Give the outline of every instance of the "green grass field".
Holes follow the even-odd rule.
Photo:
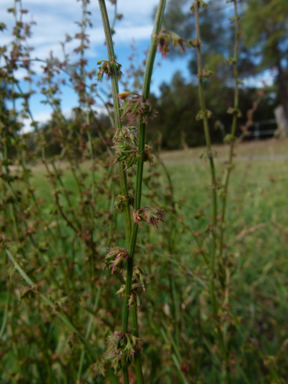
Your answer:
[[[266,140],[268,141],[240,143],[236,148],[235,166],[232,172],[229,189],[225,240],[227,257],[230,263],[229,300],[231,313],[237,320],[229,326],[230,361],[235,361],[233,368],[233,383],[267,384],[288,382],[288,334],[287,325],[288,303],[288,211],[287,206],[288,174],[288,140]],[[209,243],[205,231],[211,217],[209,163],[199,159],[204,148],[183,151],[163,152],[160,156],[171,175],[176,201],[183,197],[184,203],[178,207],[177,217],[168,212],[165,218],[166,226],[159,225],[159,232],[140,225],[136,263],[146,269],[150,277],[150,282],[143,296],[143,310],[139,315],[140,333],[143,339],[144,373],[147,383],[164,384],[184,383],[180,373],[172,369],[170,355],[177,343],[183,364],[190,367],[187,374],[188,383],[222,383],[221,366],[213,333],[213,322],[209,316],[210,308],[206,274],[207,269],[197,241],[203,241],[204,248]],[[47,339],[47,361],[55,355],[59,356],[60,365],[52,363],[47,377],[41,361],[32,366],[29,375],[8,383],[28,383],[28,376],[34,377],[29,383],[46,382],[50,384],[54,374],[58,383],[74,384],[80,352],[76,349],[68,353],[64,347],[67,336],[57,318],[48,316],[47,324],[42,327]],[[62,239],[49,252],[50,261],[55,259],[54,276],[59,282],[67,285],[67,292],[80,301],[85,287],[87,262],[87,252],[78,240],[71,246],[72,230],[62,223]],[[113,295],[119,287],[119,281],[106,270],[101,276],[101,291],[98,312],[94,319],[95,326],[91,340],[95,349],[103,352],[105,336],[113,329],[119,329],[121,322],[120,299]],[[53,220],[53,203],[52,190],[41,164],[32,168],[33,174],[31,181],[37,197],[44,199],[43,212],[46,219]],[[19,364],[14,356],[35,354],[35,362],[41,347],[23,336],[22,344],[28,348],[19,352],[15,346],[4,359],[4,381],[10,368]],[[77,189],[71,171],[67,170],[67,163],[57,164],[63,171],[63,181],[66,188],[72,191],[71,200],[75,206],[79,203]],[[64,254],[75,263],[73,289],[69,291],[71,282],[65,278],[65,264],[60,270],[61,258]],[[217,146],[216,168],[219,182],[222,177],[228,146]],[[76,327],[84,334],[88,317],[78,307],[73,313]],[[23,321],[34,326],[40,317],[22,302]],[[162,245],[169,242],[171,233],[177,233],[172,253]],[[82,382],[97,383],[119,383],[108,375],[106,379],[98,379]],[[108,239],[98,237],[100,253],[105,254]],[[96,200],[98,207],[106,206],[105,195]],[[123,232],[123,222],[120,214],[117,226],[119,233]],[[144,187],[143,205],[147,203],[149,189]],[[87,379],[86,370],[90,363],[84,359],[83,374]],[[16,276],[18,287],[24,286],[21,277]],[[168,182],[162,174],[159,178],[160,185]],[[89,164],[83,163],[81,168],[89,173]],[[45,238],[47,231],[40,231],[37,236]],[[174,306],[179,310],[173,318]],[[54,286],[53,291],[56,299],[58,294]],[[24,267],[34,272],[25,262]],[[165,210],[165,201],[159,202]],[[199,238],[194,233],[204,233]],[[150,172],[146,165],[146,175]],[[118,240],[124,242],[120,234]],[[95,269],[100,270],[100,262]],[[53,285],[45,289],[49,292]],[[20,366],[18,374],[24,367]],[[175,285],[171,288],[172,279]],[[63,296],[63,290],[58,293]],[[63,200],[63,207],[67,209]]]

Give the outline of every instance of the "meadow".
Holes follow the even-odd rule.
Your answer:
[[[232,172],[228,203],[228,211],[225,247],[229,258],[229,314],[235,318],[229,322],[229,338],[230,368],[233,373],[233,383],[284,383],[287,379],[287,355],[288,339],[286,323],[288,301],[287,264],[288,245],[287,212],[287,140],[273,140],[243,142],[236,146],[235,167]],[[221,383],[223,379],[217,341],[213,335],[213,323],[211,319],[204,247],[211,209],[209,202],[211,191],[206,161],[199,158],[204,148],[196,148],[183,151],[164,152],[159,155],[171,177],[174,195],[173,199],[178,202],[177,213],[167,210],[166,223],[159,231],[149,230],[140,236],[137,246],[140,257],[135,262],[147,270],[149,279],[139,314],[139,326],[143,339],[143,365],[145,382],[158,383]],[[74,383],[78,373],[81,348],[67,331],[51,311],[42,311],[36,295],[34,299],[10,300],[10,310],[22,313],[18,320],[16,314],[7,325],[10,336],[15,324],[22,330],[18,351],[7,349],[2,361],[3,367],[2,377],[12,383],[34,383],[45,382]],[[101,257],[95,266],[101,281],[91,285],[92,293],[97,286],[97,306],[92,309],[89,295],[84,283],[88,278],[85,264],[89,259],[80,243],[71,244],[72,230],[62,222],[60,226],[62,234],[57,240],[57,254],[63,257],[65,252],[75,265],[74,275],[65,279],[65,266],[59,269],[59,258],[52,254],[49,267],[62,288],[44,283],[45,276],[49,278],[48,271],[44,272],[43,281],[38,283],[38,289],[53,298],[72,321],[76,321],[76,328],[85,330],[79,319],[87,320],[84,308],[93,316],[89,339],[97,353],[105,348],[105,336],[109,330],[120,327],[119,299],[114,295],[120,276],[111,275],[110,271],[101,272]],[[39,164],[32,168],[31,183],[35,189],[37,199],[45,199],[43,213],[53,229],[55,213],[53,198],[53,189],[47,178],[44,166]],[[59,162],[56,167],[63,170],[62,179],[65,187],[71,191],[72,210],[78,211],[79,197],[76,182],[66,162]],[[227,145],[216,146],[216,166],[219,176],[227,153]],[[156,172],[154,187],[160,189],[168,182],[164,172]],[[27,330],[28,324],[45,339],[39,344]],[[148,202],[156,198],[152,188],[143,189],[144,199]],[[16,293],[23,288],[23,281],[13,273]],[[90,382],[86,373],[90,363],[84,359],[82,382]],[[109,370],[105,382],[118,383],[118,379]],[[47,235],[47,227],[37,232],[37,238],[44,239]],[[155,165],[149,165],[146,170],[144,181],[154,169]],[[85,161],[80,167],[89,174],[89,164]],[[118,226],[122,240],[121,229],[124,219],[119,216]],[[174,353],[178,357],[179,369],[172,368],[175,364]],[[34,324],[36,318],[42,319],[44,326]],[[105,205],[105,198],[97,200],[100,207]],[[63,199],[63,210],[70,209]],[[29,274],[35,274],[34,268],[28,267]],[[72,277],[76,283],[71,287],[69,281]],[[91,382],[103,382],[101,376]],[[173,247],[173,252],[166,246],[167,242]],[[74,304],[67,305],[67,296]],[[101,244],[100,248],[105,255],[105,247]],[[82,300],[85,293],[89,300]],[[47,377],[45,373],[47,369],[51,371]],[[129,379],[134,382],[132,372]],[[46,350],[43,358],[43,346]]]

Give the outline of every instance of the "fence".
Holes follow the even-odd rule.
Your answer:
[[[254,137],[255,140],[259,140],[262,136],[272,136],[274,135],[276,130],[277,130],[277,123],[275,119],[271,119],[267,120],[264,120],[256,122],[254,122],[254,129],[251,131],[250,129],[250,137]],[[266,129],[261,129],[261,127],[266,126],[266,127],[270,125],[270,126],[274,126],[274,128]]]

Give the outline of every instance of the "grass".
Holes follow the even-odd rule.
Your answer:
[[[287,140],[281,141],[268,140],[261,142],[242,143],[236,150],[237,155],[234,169],[232,173],[228,201],[228,210],[227,247],[231,246],[231,252],[239,263],[247,272],[248,283],[253,283],[253,289],[260,284],[266,291],[275,286],[273,282],[268,280],[271,273],[277,273],[284,278],[283,272],[287,270],[288,262],[286,258],[288,251],[287,239],[288,235],[287,223],[288,219],[287,214],[288,162]],[[187,220],[195,231],[202,225],[194,216],[202,206],[206,215],[209,215],[210,209],[207,205],[207,196],[210,192],[209,187],[208,163],[197,160],[202,150],[198,148],[186,152],[180,151],[165,153],[161,156],[171,172],[176,194],[178,198],[182,195],[186,195],[185,214]],[[216,161],[217,173],[221,175],[221,168],[227,146],[217,146],[218,157]]]
[[[227,246],[231,247],[231,253],[247,274],[247,290],[253,282],[253,294],[261,287],[266,289],[262,295],[269,294],[275,294],[275,286],[280,283],[270,281],[267,285],[267,280],[271,274],[277,273],[277,281],[286,275],[283,271],[287,270],[287,262],[284,256],[288,254],[288,233],[287,224],[288,220],[287,201],[288,180],[287,145],[287,140],[272,140],[242,143],[236,148],[235,168],[232,173],[228,201],[228,213]],[[183,210],[185,218],[191,227],[192,231],[198,231],[205,226],[206,221],[202,218],[196,219],[199,208],[203,208],[204,215],[209,216],[210,208],[207,204],[207,197],[210,193],[209,182],[208,163],[199,159],[202,147],[185,151],[162,152],[161,157],[171,173],[177,199],[184,195],[186,200]],[[47,211],[51,200],[48,181],[43,175],[44,169],[41,165],[34,168],[34,174],[32,182],[37,191],[38,197],[43,196],[48,201]],[[217,176],[221,175],[221,168],[229,147],[221,145],[215,147],[218,155],[216,160]],[[65,171],[66,166],[62,165],[64,176],[63,180],[69,189],[74,189],[71,171]],[[184,249],[192,234],[184,234],[182,240]],[[192,240],[192,247],[196,244]]]
[[[287,141],[265,140],[267,141],[242,143],[236,149],[235,167],[232,173],[229,189],[227,216],[226,242],[228,254],[232,264],[231,287],[231,311],[243,319],[243,328],[249,333],[252,329],[263,342],[259,348],[264,354],[275,356],[282,350],[278,358],[279,365],[286,346],[287,331],[282,328],[287,312],[288,286],[287,282],[288,262],[287,257],[288,251],[287,208],[288,169],[287,160],[288,156]],[[185,194],[187,199],[184,211],[186,221],[190,223],[192,230],[196,231],[203,230],[206,224],[205,220],[195,218],[201,206],[205,215],[209,217],[211,210],[207,205],[210,181],[208,172],[209,164],[199,160],[202,149],[198,148],[185,151],[178,151],[161,154],[162,159],[172,173],[172,177],[177,197]],[[228,150],[227,146],[216,146],[217,157],[216,162],[217,175],[221,177],[221,170],[224,162],[227,158]],[[191,258],[190,267],[197,270],[202,264],[201,256],[195,254],[195,245],[190,235]],[[182,237],[183,247],[189,246],[189,234]],[[255,374],[256,368],[251,362],[252,370]],[[286,366],[288,361],[286,356],[285,361]],[[243,377],[238,381],[242,383]]]
[[[276,358],[279,377],[288,379],[287,341],[288,335],[286,323],[288,307],[288,285],[287,281],[288,267],[288,227],[287,194],[288,186],[287,141],[266,140],[268,141],[242,143],[236,148],[235,168],[232,172],[228,200],[227,218],[228,222],[225,239],[227,253],[231,264],[230,289],[230,304],[233,315],[240,319],[238,328],[231,328],[230,346],[241,345],[238,354],[233,383],[272,383],[268,368],[263,362],[266,356],[272,356]],[[209,298],[203,276],[204,261],[193,233],[204,232],[211,213],[208,196],[210,192],[209,163],[199,159],[202,147],[185,151],[163,152],[160,156],[171,174],[176,200],[186,195],[184,205],[179,210],[188,229],[177,235],[175,253],[169,255],[166,249],[161,251],[161,241],[168,242],[163,231],[149,230],[149,241],[152,251],[144,249],[140,262],[152,278],[143,301],[143,311],[139,315],[139,323],[143,338],[144,374],[148,382],[163,383],[169,382],[182,383],[178,375],[170,375],[164,352],[159,359],[159,352],[168,349],[167,356],[170,352],[167,340],[175,325],[169,316],[165,317],[168,322],[166,334],[159,326],[158,316],[161,311],[171,311],[169,292],[166,287],[171,268],[176,277],[176,302],[181,303],[179,310],[183,328],[181,335],[180,351],[190,368],[190,375],[201,378],[204,383],[222,383],[216,356],[213,352],[213,339],[209,327]],[[101,309],[96,320],[98,338],[101,333],[101,322],[106,315],[114,329],[120,326],[119,299],[112,297],[119,282],[105,271],[99,305]],[[32,181],[37,197],[46,199],[44,213],[48,217],[53,206],[52,189],[45,175],[46,171],[42,165],[34,166]],[[59,244],[57,252],[69,254],[70,259],[75,257],[76,266],[74,278],[82,279],[86,261],[83,257],[80,245],[76,247],[76,253],[72,255],[68,241],[64,248]],[[73,192],[72,201],[76,203],[78,196],[71,172],[64,161],[61,165],[65,186]],[[218,177],[221,177],[221,168],[228,152],[228,146],[217,146],[216,168]],[[165,218],[166,226],[181,228],[169,212]],[[250,347],[244,340],[257,340],[257,355]],[[64,335],[59,336],[55,328],[52,342],[57,344]],[[147,234],[140,234],[138,241],[140,249],[148,242],[141,241]],[[64,235],[72,236],[71,230],[64,225],[62,231]],[[106,305],[109,296],[108,312],[100,317]],[[78,318],[75,325],[81,330],[83,324]],[[157,381],[156,376],[161,374],[160,363],[163,370],[163,378]],[[89,163],[83,163],[83,169],[89,171]],[[159,178],[160,185],[165,182],[163,174]],[[149,360],[155,363],[149,366]],[[144,195],[149,191],[144,188]],[[105,203],[99,199],[100,205]],[[200,332],[204,332],[203,340]]]
[[[255,264],[263,282],[262,270],[266,271],[266,275],[284,262],[284,255],[288,253],[288,247],[287,243],[288,231],[286,224],[288,220],[287,201],[288,179],[288,161],[287,140],[276,141],[272,139],[267,141],[241,143],[236,150],[235,167],[232,172],[228,203],[228,218],[227,243],[232,245],[232,251],[240,264],[246,267]],[[210,182],[208,170],[208,163],[199,159],[203,149],[198,148],[185,151],[162,152],[161,158],[171,173],[177,200],[183,195],[186,200],[183,210],[186,220],[191,226],[192,230],[197,231],[205,226],[205,220],[195,218],[201,206],[205,215],[209,216],[210,208],[207,204],[207,197],[210,193],[209,186]],[[34,168],[32,183],[36,189],[38,197],[44,197],[48,204],[45,209],[49,211],[49,204],[52,200],[48,179],[44,175],[44,167],[40,165]],[[228,151],[228,146],[215,146],[218,155],[216,161],[217,175],[221,177],[221,168]],[[68,189],[75,190],[71,173],[63,163],[62,167],[64,174],[63,179]],[[266,265],[273,262],[271,269]],[[189,233],[184,236],[190,237]]]

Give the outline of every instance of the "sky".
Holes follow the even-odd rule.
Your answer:
[[[73,0],[22,0],[22,7],[30,12],[23,15],[23,22],[35,21],[36,24],[32,26],[32,34],[28,44],[35,48],[31,53],[31,57],[46,60],[52,51],[54,56],[62,60],[63,56],[61,44],[65,39],[66,32],[72,37],[79,32],[79,26],[75,23],[81,21],[81,1]],[[115,28],[116,33],[113,37],[118,62],[122,64],[122,71],[125,79],[125,70],[129,65],[128,56],[132,54],[131,43],[137,48],[140,63],[144,58],[144,51],[148,50],[153,27],[152,13],[158,3],[158,0],[137,1],[133,0],[117,0],[117,13],[123,14],[123,19],[117,22]],[[93,25],[87,31],[90,41],[90,46],[85,55],[88,60],[88,69],[96,68],[98,61],[108,59],[107,52],[99,7],[97,0],[91,0],[88,9],[91,13],[90,19]],[[151,87],[151,92],[159,95],[159,86],[164,82],[169,83],[177,69],[187,81],[192,81],[188,69],[188,62],[191,55],[179,55],[171,59],[168,53],[168,60],[164,59],[157,52]],[[0,46],[11,43],[14,18],[13,13],[6,13],[7,8],[13,7],[14,0],[0,0],[0,15],[7,28],[4,32],[0,32]],[[38,91],[31,98],[30,106],[35,120],[42,123],[48,120],[52,110],[50,106],[42,103],[44,97]],[[77,105],[77,97],[72,90],[66,87],[62,89],[62,109],[67,116],[71,115],[72,108]],[[42,65],[38,62],[33,64],[33,68],[36,73],[35,82],[39,80],[43,71]],[[246,86],[262,86],[262,76],[258,79],[252,78],[246,80]],[[26,72],[21,68],[16,75],[23,89],[27,89],[27,84],[22,80]],[[114,7],[110,2],[106,0],[107,7],[110,20],[113,21]],[[73,62],[73,52],[76,42],[67,44],[67,52],[70,53]],[[24,120],[24,130],[29,130],[30,120]],[[271,73],[267,73],[266,82],[272,81]],[[31,87],[37,91],[36,82]],[[96,108],[104,109],[99,103]]]
[[[32,28],[32,36],[29,40],[29,46],[35,47],[30,56],[42,59],[47,58],[52,50],[55,57],[63,58],[61,44],[65,39],[66,32],[71,36],[79,32],[79,26],[74,22],[81,21],[81,2],[74,0],[22,0],[22,7],[30,11],[22,17],[24,22],[35,21],[36,23]],[[118,62],[122,64],[122,69],[124,73],[129,64],[127,57],[131,54],[131,43],[135,46],[139,55],[139,60],[144,60],[143,52],[148,49],[153,27],[152,13],[159,0],[137,1],[137,7],[134,0],[118,0],[118,6],[117,13],[123,14],[123,19],[115,24],[116,33],[113,37]],[[90,40],[90,48],[85,52],[88,60],[88,68],[95,68],[98,61],[107,59],[107,54],[99,7],[97,0],[91,0],[87,10],[92,11],[90,16],[93,26],[87,30]],[[161,64],[156,65],[153,74],[151,89],[154,93],[159,94],[159,87],[162,82],[169,82],[176,70],[180,70],[184,77],[189,78],[188,66],[188,57],[179,57],[172,60],[165,60],[157,52],[156,62]],[[3,21],[7,26],[7,30],[0,32],[0,45],[10,44],[14,22],[14,17],[12,13],[6,13],[7,8],[13,7],[13,0],[0,0],[0,13]],[[31,109],[36,121],[45,122],[49,118],[52,108],[40,102],[44,98],[38,93],[31,98]],[[68,89],[63,89],[63,96],[62,108],[68,115],[77,101],[76,96]],[[37,75],[36,81],[43,71],[40,63],[34,63],[33,68]],[[109,17],[112,22],[114,9],[110,2],[106,1]],[[18,71],[17,76],[24,88],[23,78],[25,74],[23,69]],[[73,52],[73,42],[67,45],[68,51]],[[29,121],[25,121],[25,130],[29,128]],[[33,88],[37,90],[35,83]]]

